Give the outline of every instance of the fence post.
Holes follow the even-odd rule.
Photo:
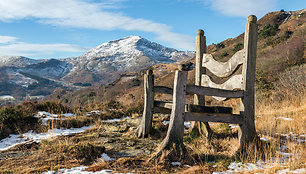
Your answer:
[[[200,29],[200,30],[197,31],[196,42],[196,51],[195,70],[195,85],[200,86],[201,86],[202,80],[202,74],[206,74],[206,68],[202,67],[203,58],[203,54],[206,53],[206,38],[204,35],[204,31]],[[212,132],[212,131],[208,123],[209,122],[202,122],[204,125],[203,124],[201,125],[199,121],[198,128],[200,130],[205,129],[203,130],[208,138],[210,135]],[[196,94],[194,94],[194,104],[197,105],[205,105],[205,96],[201,96]],[[191,127],[194,127],[195,122],[193,122],[193,126]]]
[[[166,144],[173,143],[183,144],[184,126],[185,106],[186,90],[187,76],[187,72],[181,64],[178,70],[175,73],[173,92],[173,103],[171,113],[169,126],[168,130],[167,135],[162,144],[162,146]]]
[[[200,30],[197,31],[196,42],[196,51],[195,70],[195,85],[200,86],[201,86],[201,78],[202,74],[206,72],[206,68],[203,68],[202,65],[203,59],[203,55],[206,51],[206,38],[204,35],[204,31],[200,29]],[[194,104],[199,105],[205,105],[205,96],[201,96],[196,94],[194,94]]]
[[[255,15],[251,15],[247,17],[247,22],[245,30],[244,43],[245,57],[242,70],[243,80],[242,90],[245,90],[244,96],[241,100],[241,104],[240,113],[243,118],[243,123],[240,127],[239,137],[240,145],[240,149],[243,150],[246,146],[248,144],[256,140],[257,136],[255,126],[254,116],[255,114],[255,100],[254,95],[255,91],[254,87],[255,81],[256,59],[257,41],[257,36],[258,30],[257,19]]]
[[[154,77],[152,69],[148,70],[144,76],[144,109],[141,123],[138,128],[136,132],[138,137],[145,137],[150,133],[152,126],[152,121],[154,105]]]

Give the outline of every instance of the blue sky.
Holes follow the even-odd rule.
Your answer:
[[[218,43],[228,38],[232,38],[244,32],[244,27],[247,15],[254,14],[259,18],[268,12],[273,11],[278,11],[282,9],[289,11],[302,10],[306,5],[306,0],[0,0],[0,56],[7,55],[20,55],[35,58],[61,58],[72,57],[81,55],[86,51],[103,43],[132,35],[137,35],[159,43],[163,45],[181,50],[194,50],[194,46],[196,31],[200,28],[204,30],[207,38],[207,44]]]

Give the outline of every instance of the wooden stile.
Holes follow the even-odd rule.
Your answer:
[[[250,143],[256,140],[257,136],[255,128],[254,116],[255,112],[254,103],[255,105],[254,92],[257,40],[257,31],[258,29],[256,16],[252,15],[248,17],[245,32],[244,45],[244,49],[239,51],[233,55],[233,57],[226,62],[219,62],[215,60],[211,54],[206,54],[206,40],[203,30],[198,30],[196,40],[195,81],[195,85],[187,85],[187,71],[182,64],[175,73],[174,84],[174,89],[162,86],[154,86],[154,78],[152,71],[148,71],[144,79],[144,100],[144,111],[142,121],[138,131],[138,137],[142,137],[149,134],[152,126],[152,113],[171,113],[169,126],[167,135],[162,144],[163,147],[170,142],[182,143],[184,132],[184,121],[200,121],[205,123],[207,134],[212,134],[208,122],[217,122],[239,124],[240,128],[239,135],[240,149],[242,150]],[[212,96],[219,100],[224,100],[228,98],[241,98],[241,103],[240,114],[232,114],[232,108],[219,106],[205,106],[205,96]],[[173,95],[173,102],[158,101],[154,101],[154,93],[161,93]],[[216,76],[222,78],[226,77],[227,81],[221,84],[214,83],[206,72],[207,69]],[[186,95],[194,95],[194,104],[186,104]],[[242,74],[238,75],[233,73],[242,65]]]

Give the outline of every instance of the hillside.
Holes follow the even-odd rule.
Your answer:
[[[273,97],[280,96],[284,97],[282,93],[283,90],[288,90],[280,81],[284,74],[290,72],[292,77],[300,78],[300,83],[291,85],[298,85],[300,89],[306,86],[305,66],[300,66],[306,62],[305,47],[305,17],[305,10],[292,12],[272,12],[267,14],[258,21],[259,25],[258,45],[257,49],[256,84],[257,96],[267,95]],[[61,96],[61,101],[71,105],[82,105],[90,103],[96,103],[105,102],[111,99],[121,101],[123,105],[137,104],[142,97],[142,75],[145,70],[133,74],[129,80],[119,80],[126,79],[126,74],[122,74],[116,81],[105,87],[84,89],[76,92],[69,92],[65,95]],[[207,49],[208,53],[212,53],[218,61],[226,61],[236,52],[243,48],[243,41],[244,33],[232,39],[228,39],[215,45],[209,45]],[[161,64],[153,66],[156,84],[161,85],[171,86],[173,82],[173,73],[178,64],[172,63],[170,64]],[[188,79],[189,83],[193,83],[194,79],[194,70],[188,72]],[[195,60],[190,58],[189,63]],[[294,68],[299,70],[292,71]],[[285,82],[289,84],[294,82]],[[273,90],[273,96],[270,95]],[[291,73],[297,73],[296,75]],[[89,95],[90,93],[95,95]]]
[[[69,74],[62,79],[75,83],[90,83],[102,85],[109,83],[115,80],[120,74],[131,71],[136,72],[146,67],[154,65],[161,63],[169,63],[186,60],[192,57],[195,54],[192,52],[188,52],[178,51],[174,49],[165,47],[159,44],[150,41],[146,39],[139,36],[130,36],[125,38],[101,44],[101,45],[88,51],[83,55],[79,57],[66,59],[67,62],[71,63],[73,67]]]
[[[148,40],[139,36],[131,36],[121,39],[104,43],[95,48],[91,49],[81,56],[63,59],[52,59],[36,60],[20,56],[4,56],[0,57],[0,62],[1,74],[6,78],[2,78],[0,95],[12,95],[16,98],[21,99],[27,95],[50,95],[54,89],[67,89],[71,90],[80,89],[89,86],[99,86],[107,84],[115,80],[120,74],[132,71],[137,72],[143,68],[161,63],[172,63],[178,61],[183,61],[191,58],[195,54],[192,52],[185,52],[165,47],[157,43]],[[36,80],[38,79],[44,79],[51,82],[46,85],[43,80]],[[15,86],[15,90],[11,90],[11,86]]]

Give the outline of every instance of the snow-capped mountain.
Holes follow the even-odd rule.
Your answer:
[[[63,59],[51,59],[37,60],[19,56],[0,56],[0,72],[6,81],[1,83],[6,86],[13,85],[21,89],[30,93],[32,93],[26,90],[35,90],[37,95],[37,89],[43,88],[44,92],[51,91],[55,88],[61,87],[62,85],[70,87],[74,84],[86,84],[97,85],[106,84],[115,80],[120,74],[125,72],[138,71],[146,67],[161,63],[170,63],[189,59],[194,56],[194,52],[183,52],[172,48],[168,48],[156,43],[150,41],[139,36],[130,36],[125,38],[104,43],[95,48],[91,49],[81,56]],[[10,90],[8,89],[6,93],[7,95]]]
[[[31,59],[26,57],[20,56],[0,56],[0,67],[6,66],[9,67],[24,67],[28,65],[35,64],[40,62],[40,60]]]
[[[112,62],[123,62],[121,61],[132,62],[136,57],[143,56],[148,57],[154,61],[169,62],[173,62],[173,60],[180,59],[184,56],[188,56],[188,52],[178,51],[172,48],[168,48],[154,42],[152,42],[139,36],[130,36],[125,38],[101,44],[101,45],[88,51],[80,57],[91,58],[97,58],[95,57],[104,58],[113,58]],[[128,66],[131,64],[127,64]]]
[[[102,69],[106,66],[110,66],[119,71],[133,70],[129,68],[134,68],[138,69],[155,64],[160,63],[170,63],[175,61],[182,60],[189,58],[195,54],[191,52],[178,51],[174,49],[165,47],[161,45],[147,40],[138,36],[130,36],[125,38],[117,40],[104,43],[95,48],[91,49],[81,56],[76,58],[70,58],[66,60],[76,65],[75,68],[81,65],[83,69],[90,70],[90,71]],[[73,69],[74,71],[79,69]]]
[[[118,75],[124,72],[137,71],[143,68],[157,64],[162,63],[172,63],[172,62],[185,60],[191,58],[194,54],[193,52],[189,52],[179,51],[175,49],[165,47],[159,44],[150,41],[139,36],[130,36],[125,38],[117,40],[104,43],[95,48],[91,49],[81,56],[75,58],[71,58],[65,59],[73,65],[71,72],[67,75],[66,79],[74,81],[75,77],[80,77],[80,73],[94,72],[100,75],[94,77],[95,80],[99,81],[103,84],[110,82]]]

